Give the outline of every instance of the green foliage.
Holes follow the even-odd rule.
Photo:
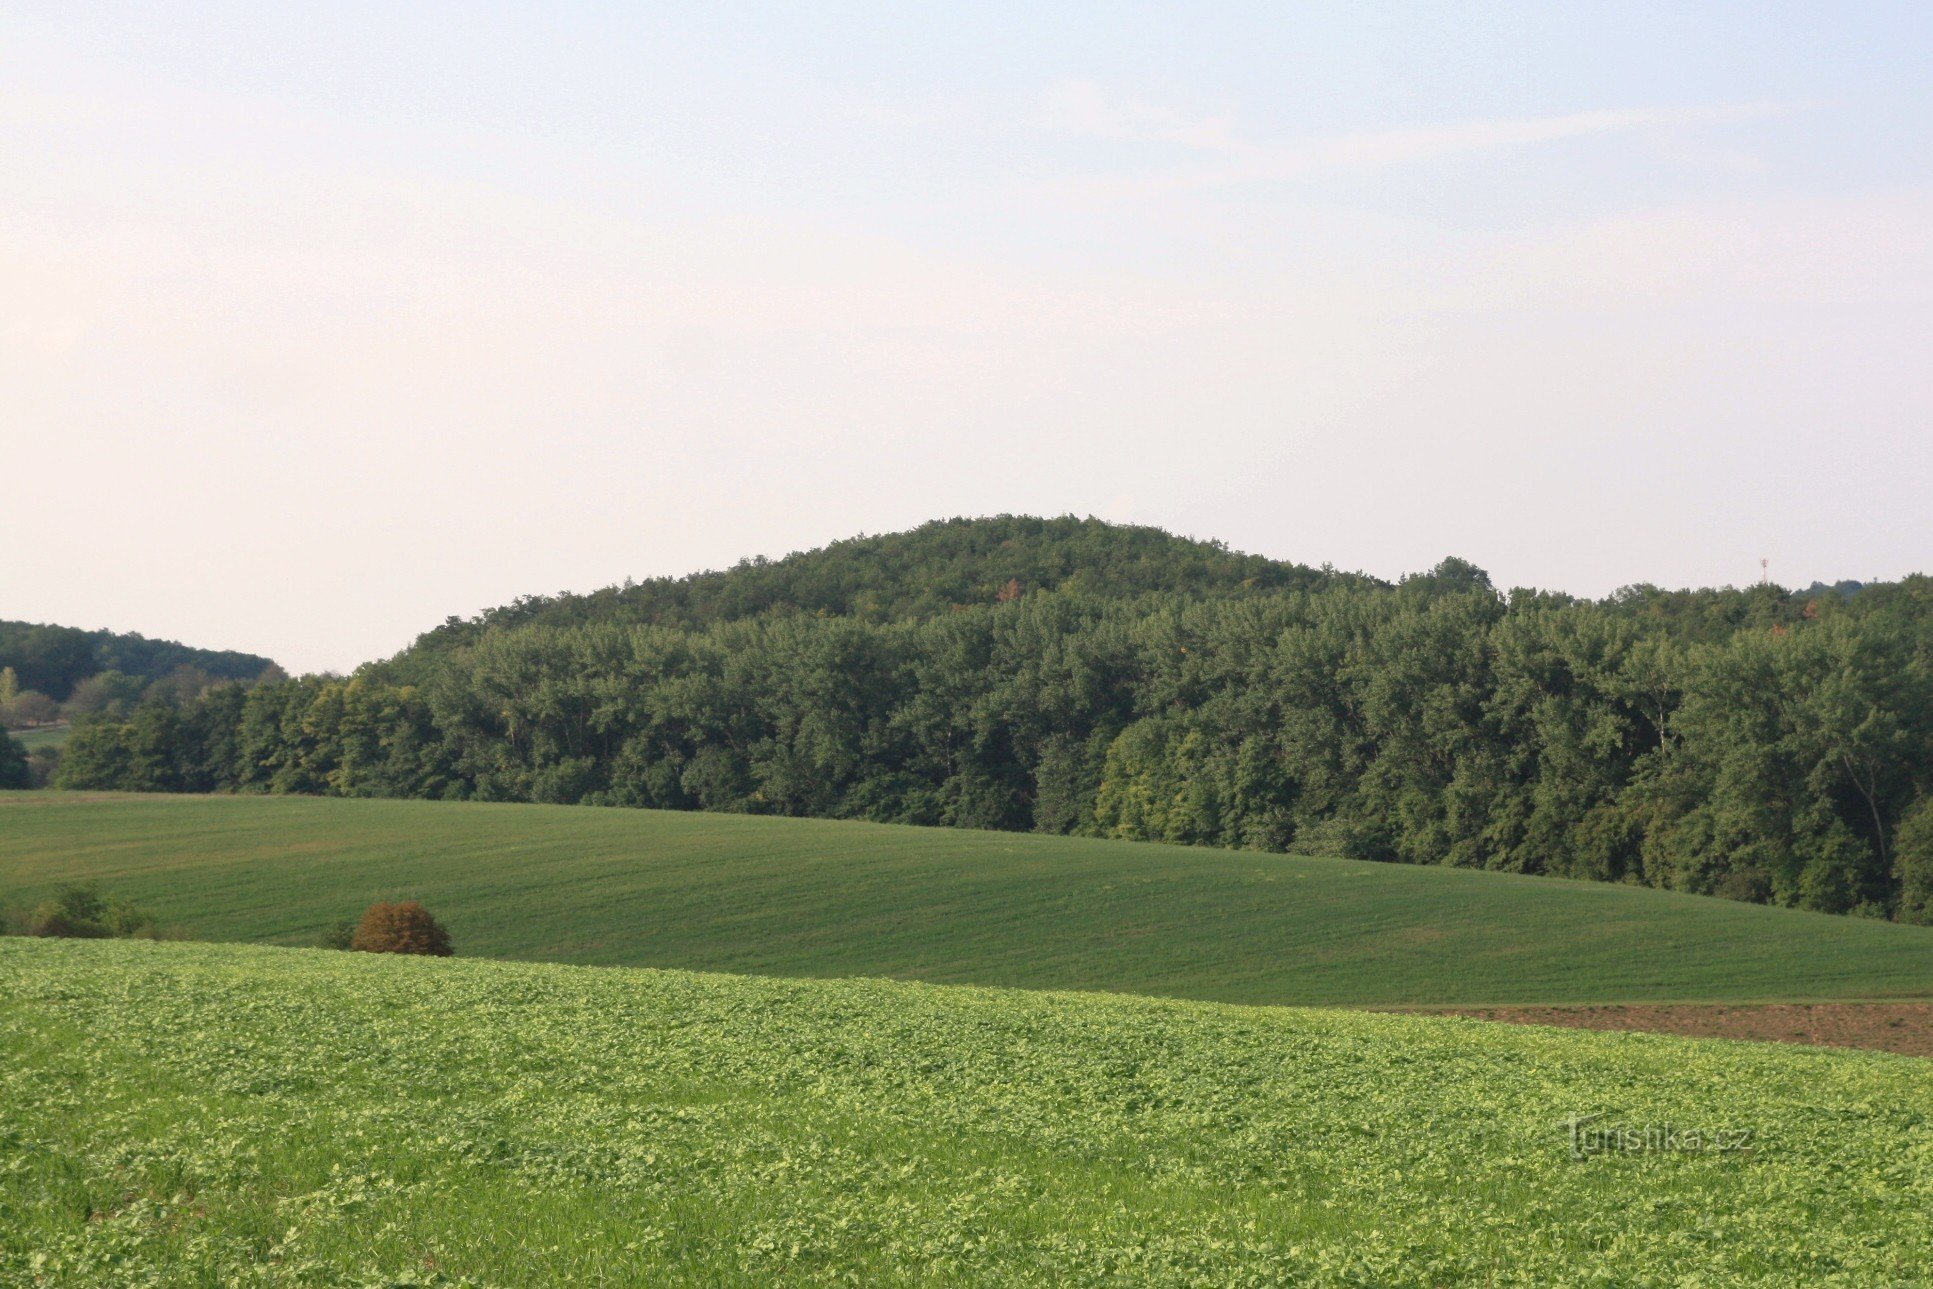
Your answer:
[[[1933,996],[1933,929],[1749,905],[1620,885],[1081,838],[703,813],[251,795],[201,797],[38,794],[0,797],[0,903],[29,904],[55,882],[103,881],[197,938],[313,945],[334,914],[376,899],[421,899],[474,956],[819,976],[885,976],[929,981],[1136,992],[1244,1003],[1411,1004],[1807,999]]]
[[[1439,1286],[1912,1284],[1933,1261],[1933,1178],[1926,1166],[1933,1063],[1886,1054],[1491,1025],[1460,1020],[833,980],[809,981],[278,951],[242,946],[0,942],[0,1283],[61,1285],[648,1285]],[[1678,1148],[1573,1159],[1564,1119],[1605,1112],[1601,1125],[1751,1132],[1748,1151]]]
[[[20,729],[40,726],[57,721],[59,714],[59,705],[47,695],[31,689],[22,689],[14,668],[0,666],[0,729]]]
[[[690,629],[772,615],[841,616],[875,623],[946,615],[967,606],[1008,602],[1040,590],[1069,590],[1100,598],[1121,598],[1168,592],[1200,597],[1374,583],[1374,579],[1236,553],[1220,543],[1179,538],[1152,527],[1109,524],[1098,520],[1004,515],[992,518],[935,520],[905,533],[857,537],[779,560],[749,559],[730,569],[610,587],[589,595],[530,596],[470,620],[452,619],[417,642],[416,655],[433,654],[474,642],[494,629],[529,625],[648,624]],[[396,665],[407,674],[413,660],[407,656]]]
[[[1895,851],[1896,877],[1900,884],[1899,911],[1900,921],[1933,926],[1933,794],[1918,800],[1903,818],[1897,836]]]
[[[1902,892],[1893,850],[1904,809],[1933,788],[1933,580],[1922,577],[1808,598],[1767,587],[1693,593],[1631,587],[1601,604],[1521,590],[1500,597],[1481,570],[1455,559],[1395,586],[1248,557],[1144,528],[1006,518],[945,523],[719,573],[517,605],[431,633],[408,652],[346,680],[314,677],[166,698],[76,730],[56,783],[68,787],[412,797],[696,809],[1131,838],[1630,882],[1830,912],[1898,912]]]
[[[358,923],[357,919],[345,919],[332,924],[317,938],[316,947],[330,950],[347,951],[352,949]]]
[[[5,734],[0,732],[0,790],[19,789],[34,786],[28,751],[20,742]]]
[[[19,690],[39,690],[62,702],[68,700],[79,683],[107,672],[131,681],[136,698],[147,683],[164,680],[184,666],[197,669],[216,679],[253,680],[275,665],[267,658],[231,651],[215,651],[192,648],[172,641],[152,640],[133,633],[118,633],[0,620],[0,668],[13,670]]]
[[[76,719],[93,716],[124,720],[141,701],[147,685],[142,679],[109,669],[76,681],[64,706],[68,715]]]
[[[26,934],[46,938],[152,938],[156,932],[154,919],[128,900],[104,896],[92,884],[75,884],[62,888],[55,898],[36,906],[27,921]]]
[[[128,749],[130,731],[125,726],[103,722],[93,722],[77,726],[63,747],[60,764],[55,773],[53,786],[64,789],[88,790],[105,789],[143,790],[131,769],[131,756]]]
[[[45,788],[51,786],[58,775],[58,768],[61,757],[61,744],[43,744],[32,748],[28,754],[29,786],[35,788]]]
[[[418,901],[396,903],[382,902],[371,905],[355,928],[348,945],[349,949],[360,952],[403,954],[442,957],[454,956],[449,934]]]

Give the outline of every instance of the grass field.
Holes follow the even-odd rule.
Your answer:
[[[29,751],[39,747],[59,747],[65,744],[71,732],[71,727],[67,725],[59,725],[50,727],[9,731],[10,736]]]
[[[1910,1284],[1933,1266],[1933,1063],[1882,1054],[1507,1027],[1463,1020],[859,981],[807,981],[169,943],[0,941],[0,1283],[64,1285],[708,1285],[977,1283],[1207,1285]],[[1573,1158],[1568,1119],[1598,1112],[1584,1159]]]
[[[799,820],[560,807],[266,797],[191,797],[0,793],[0,905],[30,904],[67,880],[92,879],[197,938],[303,944],[378,898],[421,898],[451,927],[460,955],[804,976],[888,976],[948,983],[1113,991],[1246,1003],[1383,1005],[1933,997],[1933,930],[1622,887],[1489,873],[1075,839]]]

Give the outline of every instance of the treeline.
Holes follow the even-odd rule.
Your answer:
[[[136,634],[13,621],[0,621],[0,668],[13,670],[20,690],[45,695],[57,703],[66,703],[83,682],[109,672],[141,687],[170,679],[183,668],[202,673],[215,680],[254,680],[274,665],[269,658],[238,652],[198,649],[172,641],[152,639]]]
[[[206,690],[225,683],[285,678],[270,659],[236,652],[204,650],[141,635],[0,620],[0,789],[45,785],[54,775],[60,750],[45,743],[29,751],[3,731],[34,730],[92,717],[124,719],[145,702],[173,707],[193,700]]]
[[[189,701],[150,701],[124,719],[97,718],[75,730],[58,773],[60,786],[165,791],[248,791],[554,802],[771,813],[1163,840],[1621,881],[1836,912],[1933,921],[1933,579],[1804,597],[1767,587],[1697,593],[1634,588],[1602,603],[1522,590],[1501,597],[1478,569],[1455,560],[1397,586],[1234,556],[1163,536],[1136,561],[1144,586],[1117,575],[1103,592],[1071,575],[1031,587],[998,558],[969,559],[937,608],[909,594],[873,604],[856,591],[818,612],[785,595],[759,608],[653,609],[679,621],[602,620],[592,597],[540,602],[434,632],[412,651],[346,679],[315,677],[212,689]],[[941,554],[979,530],[941,527]],[[917,549],[897,576],[922,580]],[[1057,535],[1105,544],[1091,527]]]

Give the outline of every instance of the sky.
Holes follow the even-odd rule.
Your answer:
[[[1392,578],[1458,554],[1511,585],[1603,595],[1619,586],[1747,583],[1892,578],[1933,564],[1933,5],[1659,3],[865,4],[125,4],[0,0],[0,442],[13,551],[0,565],[0,617],[109,628],[270,655],[292,670],[351,669],[442,621],[517,597],[716,567],[960,514],[1092,514]]]

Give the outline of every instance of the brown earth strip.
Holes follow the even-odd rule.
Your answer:
[[[1431,1014],[1452,1014],[1507,1023],[1560,1026],[1598,1030],[1631,1030],[1683,1035],[1872,1049],[1921,1057],[1933,1057],[1933,1002],[1882,1003],[1631,1005],[1457,1008],[1431,1009]]]

